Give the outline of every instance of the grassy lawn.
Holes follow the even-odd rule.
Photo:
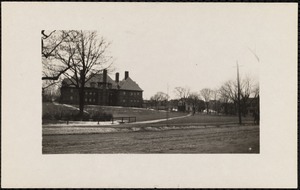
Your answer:
[[[58,117],[59,118],[60,118],[62,114],[67,113],[71,113],[75,114],[78,113],[78,110],[71,107],[68,107],[63,105],[50,103],[51,102],[43,102],[42,105],[42,111],[43,123],[59,123],[63,121],[59,121]]]
[[[90,114],[101,113],[109,113],[113,114],[113,117],[136,117],[136,121],[143,121],[161,119],[166,118],[167,114],[166,112],[162,111],[152,110],[141,108],[119,107],[109,106],[87,105],[86,105],[84,110]],[[73,105],[67,106],[60,104],[47,103],[43,103],[43,123],[59,123],[59,116],[64,113],[73,113],[74,115],[78,113],[78,105]],[[188,113],[172,112],[170,114],[169,112],[169,117],[176,117],[186,115]]]
[[[75,111],[75,109],[59,104],[54,104],[49,102],[45,102],[45,104],[43,101],[42,108],[43,115],[48,114],[57,114],[62,112],[66,112]]]
[[[91,105],[87,105],[85,109],[88,112],[95,112],[99,111],[100,112],[104,112],[113,114],[114,117],[136,117],[137,122],[138,121],[145,121],[150,120],[163,119],[167,117],[167,113],[164,111],[151,110],[149,109],[140,108],[120,107]],[[175,112],[170,112],[168,117],[175,117],[187,115],[187,113]]]
[[[141,108],[120,107],[106,106],[90,105],[86,105],[84,110],[90,114],[101,113],[111,113],[115,117],[136,117],[136,121],[146,121],[150,120],[163,119],[167,117],[167,113],[164,111],[160,111]],[[160,122],[157,124],[186,124],[184,125],[192,124],[215,123],[226,123],[230,122],[234,123],[238,123],[238,117],[234,116],[210,115],[199,113],[197,113],[193,116]],[[57,118],[63,113],[69,113],[78,114],[78,105],[67,105],[48,103],[43,103],[43,123],[57,123],[64,122]],[[169,112],[169,118],[182,116],[187,115],[187,113],[177,112]],[[242,122],[252,122],[254,118],[250,117],[242,117]]]

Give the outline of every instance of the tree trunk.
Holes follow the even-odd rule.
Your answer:
[[[84,102],[85,98],[85,81],[84,70],[81,70],[80,76],[81,76],[80,78],[81,84],[79,88],[79,116],[82,120],[83,116],[84,108],[85,100]]]
[[[84,95],[85,97],[84,88],[80,87],[79,90],[79,116],[82,120],[84,109],[84,97],[85,99]]]
[[[209,104],[207,103],[206,102],[207,114],[209,114]]]
[[[240,126],[242,123],[242,119],[241,116],[242,118],[241,113],[241,104],[239,100],[238,103],[238,114],[239,122]]]

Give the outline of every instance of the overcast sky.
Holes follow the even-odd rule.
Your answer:
[[[203,88],[219,88],[225,80],[236,79],[236,62],[240,63],[240,72],[242,77],[246,75],[259,82],[259,67],[263,60],[263,50],[267,47],[265,42],[276,40],[278,36],[271,34],[277,31],[279,26],[276,20],[277,12],[269,6],[248,5],[248,6],[219,5],[193,4],[182,4],[176,7],[176,4],[158,4],[151,6],[143,6],[143,4],[124,6],[107,7],[103,6],[91,11],[91,16],[96,9],[98,17],[90,20],[102,36],[112,43],[109,53],[115,58],[115,72],[110,74],[114,79],[114,73],[120,71],[120,79],[124,78],[124,71],[128,71],[131,78],[137,82],[144,91],[144,99],[148,99],[158,91],[167,92],[168,87],[171,98],[175,98],[174,88],[178,86],[188,87],[193,91],[198,92]]]

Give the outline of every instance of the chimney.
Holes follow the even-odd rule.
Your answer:
[[[118,84],[119,80],[119,74],[118,71],[115,75],[115,82],[117,82]]]
[[[127,71],[125,71],[125,81],[129,76],[129,72]]]
[[[107,70],[105,68],[103,71],[103,83],[105,83],[106,85],[107,81]]]

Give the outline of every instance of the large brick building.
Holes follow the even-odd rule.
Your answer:
[[[102,74],[97,74],[86,83],[85,88],[85,104],[90,105],[106,105],[113,106],[136,107],[142,107],[143,101],[143,91],[136,82],[132,80],[129,76],[129,72],[125,70],[125,78],[121,81],[119,81],[119,73],[115,73],[115,80],[111,79],[109,75],[107,74],[107,70],[104,70]],[[74,104],[78,104],[79,100],[79,95],[78,90],[72,83],[69,79],[64,79],[62,83],[61,92],[61,97],[60,99],[61,103]]]

